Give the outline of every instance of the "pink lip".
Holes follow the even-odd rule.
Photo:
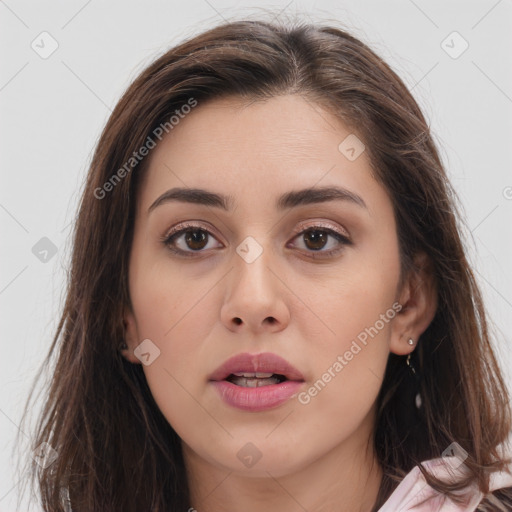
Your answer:
[[[304,377],[300,372],[283,358],[273,353],[265,353],[255,354],[243,353],[232,357],[226,361],[216,370],[210,376],[210,380],[217,381],[222,381],[232,373],[249,372],[274,373],[284,375],[288,380],[295,381],[303,381]]]
[[[229,405],[247,411],[256,412],[274,408],[284,403],[295,394],[304,383],[304,378],[300,372],[283,358],[271,353],[252,354],[244,353],[231,358],[218,368],[210,377],[210,381],[224,402]],[[248,372],[274,373],[284,375],[289,380],[276,384],[252,388],[241,387],[225,380],[231,373]]]
[[[244,410],[252,412],[257,412],[277,407],[285,402],[295,394],[296,394],[304,382],[296,381],[285,381],[281,383],[253,388],[240,387],[228,381],[211,381],[211,383],[217,391],[224,402],[231,406]]]

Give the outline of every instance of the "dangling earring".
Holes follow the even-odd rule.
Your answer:
[[[422,404],[421,396],[419,391],[420,385],[420,377],[411,361],[411,353],[409,353],[406,360],[406,363],[410,371],[416,382],[417,388],[417,392],[415,398],[415,405],[417,409],[420,409]],[[414,341],[411,337],[408,341],[408,345],[413,345]]]
[[[414,367],[411,362],[411,353],[409,353],[406,360],[406,363],[413,375],[416,375],[416,371]]]

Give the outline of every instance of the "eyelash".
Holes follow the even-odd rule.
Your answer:
[[[341,247],[327,251],[306,251],[313,259],[326,258],[333,256],[343,250],[345,245],[352,245],[352,241],[348,237],[333,229],[319,224],[315,224],[304,229],[293,236],[294,239],[306,233],[319,231],[335,238],[341,245]],[[182,224],[179,229],[175,229],[161,237],[160,241],[172,252],[181,256],[188,258],[196,257],[195,255],[206,251],[203,250],[193,251],[184,251],[171,246],[172,242],[186,232],[201,231],[213,236],[211,232],[201,226],[194,224]]]

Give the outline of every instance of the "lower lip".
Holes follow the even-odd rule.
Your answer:
[[[294,381],[285,381],[281,383],[252,388],[239,386],[225,380],[221,381],[211,381],[223,401],[229,405],[242,410],[254,412],[262,411],[274,408],[284,403],[297,393],[304,382]]]

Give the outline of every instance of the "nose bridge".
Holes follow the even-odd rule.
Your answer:
[[[253,236],[249,234],[236,248],[236,261],[235,265],[237,268],[236,274],[239,285],[245,285],[250,284],[251,287],[256,287],[256,291],[262,294],[266,293],[265,286],[269,284],[270,264],[271,242],[267,236],[264,241],[259,235],[259,241]]]
[[[256,332],[268,324],[274,329],[282,329],[288,324],[290,314],[281,294],[284,290],[274,268],[278,266],[272,260],[272,242],[269,235],[262,230],[262,237],[258,234],[247,236],[238,244],[234,258],[234,270],[230,279],[221,314],[224,324],[231,329],[238,329],[241,324]],[[256,237],[260,238],[261,242]]]

